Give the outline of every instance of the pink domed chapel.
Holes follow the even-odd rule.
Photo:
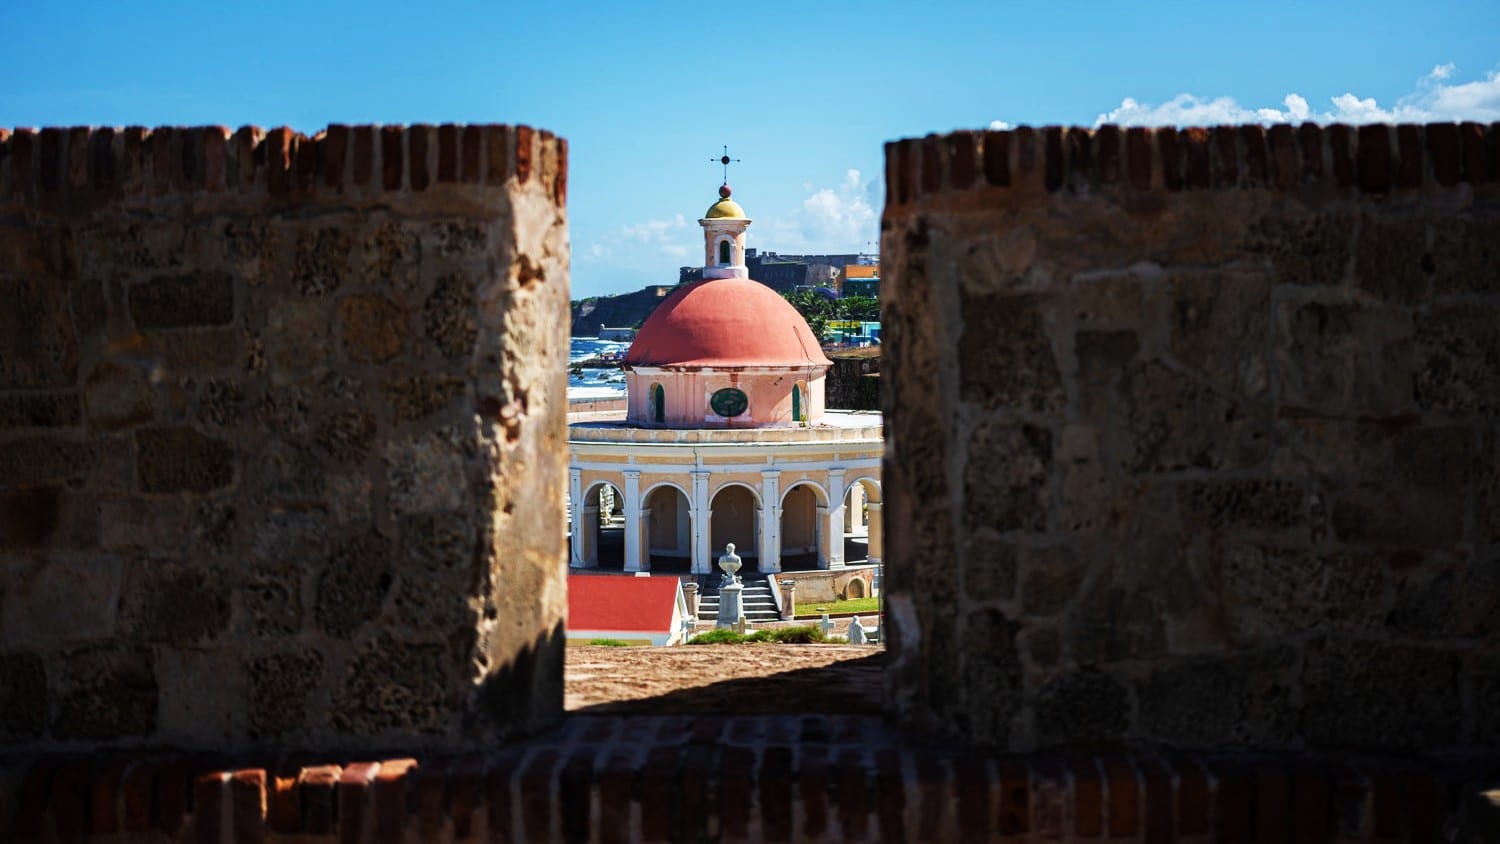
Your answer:
[[[675,289],[642,325],[624,359],[627,392],[624,411],[570,414],[570,566],[583,568],[619,566],[624,572],[679,570],[704,575],[727,544],[734,543],[748,570],[771,573],[788,569],[839,568],[857,561],[877,566],[880,558],[880,461],[883,449],[880,414],[826,409],[824,380],[831,363],[800,313],[774,290],[750,278],[745,262],[745,236],[751,221],[725,185],[699,222],[704,232],[703,279]]]

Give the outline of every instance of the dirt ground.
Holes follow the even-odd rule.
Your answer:
[[[792,713],[880,713],[884,647],[866,646],[748,644],[744,645],[690,645],[665,648],[576,646],[567,647],[565,706],[570,711],[586,713],[729,714]]]

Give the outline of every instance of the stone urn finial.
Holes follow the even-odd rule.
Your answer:
[[[727,543],[726,548],[726,553],[719,558],[718,565],[724,573],[724,581],[725,585],[739,583],[737,573],[742,564],[739,556],[735,554],[735,543]]]

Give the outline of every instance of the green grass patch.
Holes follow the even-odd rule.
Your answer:
[[[717,629],[703,633],[689,640],[687,644],[741,644],[765,642],[788,644],[811,644],[826,643],[834,641],[826,636],[819,627],[812,625],[803,625],[792,627],[757,630],[747,634],[742,634],[730,629]]]
[[[595,638],[583,643],[589,646],[616,647],[628,647],[649,645],[649,642],[643,641],[625,641],[617,639],[607,638]]]
[[[800,603],[795,604],[794,615],[798,617],[819,617],[822,612],[837,613],[874,613],[880,609],[880,599],[876,596],[830,602]]]

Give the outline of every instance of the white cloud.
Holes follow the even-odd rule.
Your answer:
[[[990,122],[989,129],[997,131],[1006,130],[1012,128],[1009,122],[997,119]]]
[[[1389,107],[1382,107],[1374,97],[1361,97],[1350,91],[1329,98],[1331,109],[1315,112],[1301,94],[1290,93],[1283,100],[1283,108],[1248,107],[1229,97],[1204,98],[1186,92],[1156,106],[1126,97],[1119,107],[1099,115],[1094,125],[1110,123],[1129,126],[1198,125],[1293,122],[1344,123],[1452,121],[1467,120],[1485,122],[1500,120],[1500,69],[1490,71],[1483,79],[1455,84],[1449,82],[1457,72],[1456,66],[1449,63],[1436,66],[1416,83],[1416,90],[1398,99]]]
[[[690,227],[684,215],[678,214],[668,219],[655,219],[624,225],[610,231],[591,244],[583,256],[585,260],[601,261],[614,259],[628,253],[632,258],[644,255],[659,255],[679,261],[691,255],[697,226]]]
[[[863,178],[859,170],[849,169],[837,187],[805,186],[810,193],[794,211],[782,216],[773,216],[765,220],[757,240],[762,248],[790,253],[857,252],[870,250],[869,243],[878,237],[878,215],[872,200],[872,195],[880,190],[879,186]]]

